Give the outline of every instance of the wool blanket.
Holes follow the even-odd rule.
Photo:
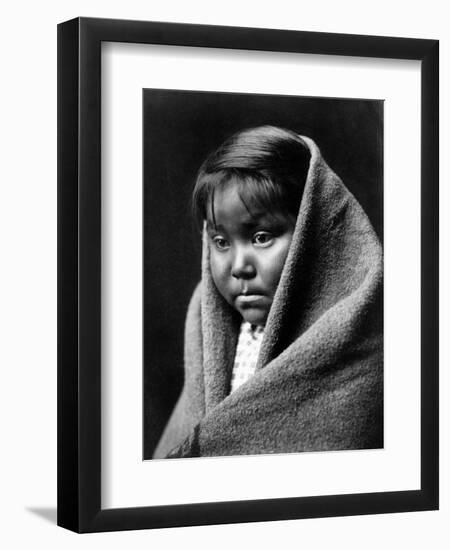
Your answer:
[[[225,456],[230,455],[379,448],[383,446],[383,262],[381,245],[363,209],[322,157],[319,148],[311,139],[302,136],[311,153],[310,166],[290,247],[268,318],[255,375],[230,395],[231,376],[240,322],[239,316],[225,301],[216,289],[210,271],[208,242],[205,234],[203,244],[202,280],[193,295],[188,309],[185,330],[185,378],[183,390],[155,452],[154,458],[170,457]]]

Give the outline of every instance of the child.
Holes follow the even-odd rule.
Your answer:
[[[185,378],[183,390],[156,450],[155,457],[189,457],[373,448],[383,447],[382,270],[381,246],[367,217],[355,199],[325,162],[313,141],[284,129],[265,126],[243,131],[233,136],[207,158],[200,169],[193,195],[194,212],[203,225],[202,281],[195,291],[188,309],[185,331]]]

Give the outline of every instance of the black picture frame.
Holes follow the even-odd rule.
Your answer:
[[[84,18],[77,18],[58,25],[58,525],[77,532],[88,532],[261,521],[429,510],[437,509],[439,488],[438,403],[438,140],[439,136],[438,89],[439,42],[435,40],[350,35],[278,30]],[[101,509],[101,45],[103,41],[167,45],[416,60],[421,61],[421,425],[421,490],[159,506]]]

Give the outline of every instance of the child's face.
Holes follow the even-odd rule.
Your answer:
[[[250,212],[239,197],[237,185],[232,183],[214,193],[214,206],[215,226],[212,220],[206,220],[210,244],[210,264],[213,279],[218,290],[228,303],[241,314],[244,320],[252,324],[264,326],[268,316],[292,238],[295,220],[279,212],[255,211]]]

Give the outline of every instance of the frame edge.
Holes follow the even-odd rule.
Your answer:
[[[424,496],[430,504],[431,509],[439,509],[439,40],[429,41],[429,47],[423,52],[421,81],[422,107],[421,125],[422,129],[421,144],[421,201],[422,205],[421,218],[421,339],[422,343],[421,358],[421,401],[422,405],[421,424],[421,485]]]
[[[79,389],[78,384],[78,172],[79,155],[78,144],[79,139],[78,122],[79,100],[78,88],[79,84],[79,22],[77,18],[58,25],[57,33],[57,66],[58,70],[57,87],[57,160],[58,257],[58,299],[58,346],[57,387],[58,391],[57,408],[58,412],[57,433],[57,525],[78,532],[79,528],[79,454],[78,435],[79,431],[78,412]]]

